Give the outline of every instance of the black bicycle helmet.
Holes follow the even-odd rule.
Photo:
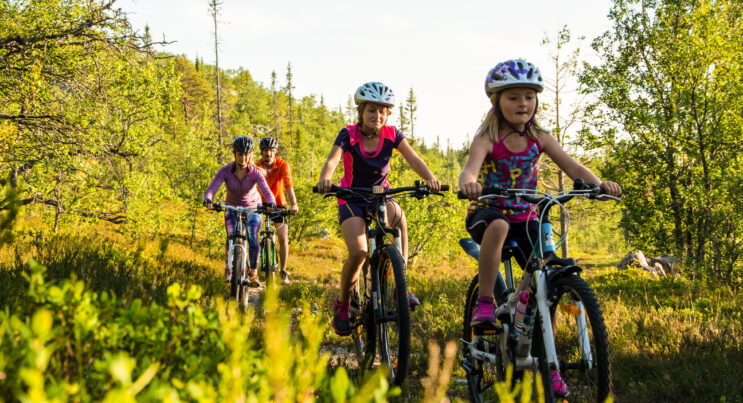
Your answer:
[[[278,140],[275,138],[269,137],[265,137],[267,138],[262,138],[259,144],[259,147],[261,150],[269,148],[278,148]]]
[[[252,153],[254,148],[254,144],[252,140],[246,136],[239,136],[234,139],[232,144],[234,152],[247,153]]]

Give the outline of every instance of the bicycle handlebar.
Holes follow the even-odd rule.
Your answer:
[[[337,196],[345,194],[359,193],[363,193],[374,196],[383,196],[397,194],[405,192],[413,192],[425,197],[430,194],[434,194],[444,196],[439,192],[434,192],[429,190],[426,185],[419,181],[416,181],[416,185],[412,186],[395,188],[385,188],[381,186],[371,187],[342,187],[334,185],[331,185],[330,190],[325,194],[330,195],[334,194]],[[441,185],[441,191],[449,191],[449,185]],[[317,186],[313,186],[312,191],[319,194]]]
[[[286,216],[291,214],[291,210],[286,210],[286,206],[275,206],[274,209],[269,210],[267,206],[262,205],[256,206],[241,207],[237,206],[233,206],[224,204],[212,203],[212,206],[215,211],[228,210],[232,210],[238,212],[254,212],[260,214],[266,214],[272,217]]]
[[[610,199],[618,201],[622,199],[606,194],[605,190],[594,184],[585,184],[582,178],[577,178],[574,182],[574,190],[561,192],[553,195],[528,189],[508,189],[503,187],[497,186],[483,188],[482,193],[478,200],[493,198],[520,198],[532,204],[538,204],[550,200],[550,204],[555,203],[563,204],[570,200],[576,196],[581,196],[593,199]],[[457,199],[469,199],[459,190],[457,194]],[[536,197],[535,193],[543,193]]]

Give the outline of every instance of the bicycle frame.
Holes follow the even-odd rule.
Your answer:
[[[260,207],[238,207],[226,205],[215,205],[216,208],[235,211],[237,216],[234,234],[228,237],[228,249],[227,262],[232,262],[235,249],[237,248],[241,249],[241,279],[240,277],[241,283],[245,281],[242,268],[243,269],[247,268],[248,242],[248,236],[243,220],[247,218],[247,214],[257,212]],[[241,241],[238,243],[234,241]]]
[[[560,371],[560,364],[557,357],[550,308],[552,304],[549,300],[549,284],[551,279],[566,275],[572,275],[581,271],[580,267],[576,266],[572,259],[559,259],[555,254],[556,248],[552,234],[552,224],[549,218],[549,211],[551,207],[565,203],[573,197],[581,195],[580,191],[567,191],[552,195],[546,193],[523,189],[509,189],[512,197],[520,197],[536,205],[539,218],[539,237],[533,245],[533,250],[524,270],[524,276],[531,275],[527,290],[534,294],[536,302],[536,311],[532,313],[541,317],[542,339],[547,363],[551,369]],[[499,348],[506,366],[512,363],[508,343],[508,336],[512,330],[509,322],[501,322],[501,326],[493,331],[476,332],[471,342],[462,341],[471,355],[476,359],[497,365],[497,357],[493,354],[477,349],[480,335],[502,333],[507,336],[499,338]],[[575,315],[576,324],[579,334],[579,346],[583,357],[589,368],[593,368],[594,362],[591,351],[585,310],[581,301],[574,301],[579,313]],[[504,289],[508,294],[507,305],[516,293],[510,256],[503,260],[506,276],[505,283],[498,270],[495,289]],[[516,370],[528,369],[539,364],[536,356],[529,359],[516,359],[513,363]],[[479,247],[470,240],[472,244],[460,242],[467,253],[476,258],[479,254]],[[504,252],[515,246],[515,243],[503,246]],[[513,308],[509,307],[509,317],[513,318]],[[534,193],[542,193],[540,198],[534,197]],[[483,199],[503,196],[482,196]],[[584,192],[587,196],[591,191]]]
[[[385,243],[385,234],[391,234],[395,239],[395,246],[402,255],[402,250],[399,229],[388,227],[386,221],[386,207],[387,197],[380,197],[375,199],[377,214],[376,218],[371,221],[377,223],[376,227],[367,224],[367,232],[368,250],[367,259],[369,263],[370,275],[372,284],[372,295],[373,307],[377,323],[383,323],[395,319],[393,318],[384,317],[384,311],[381,302],[378,267],[378,255],[375,254],[378,243],[381,247],[392,244]],[[366,268],[366,265],[361,266]]]
[[[276,210],[270,211],[260,207],[259,212],[264,215],[263,230],[260,231],[260,237],[259,244],[261,245],[261,249],[259,263],[261,265],[260,270],[265,269],[262,266],[264,261],[267,262],[270,267],[265,268],[266,281],[268,281],[272,273],[270,272],[275,272],[278,267],[279,262],[276,247],[276,231],[271,228],[271,222],[273,217],[285,217],[291,214],[288,210]],[[267,250],[263,247],[264,243],[267,239],[271,239],[270,246],[271,244],[270,250]],[[282,208],[285,206],[276,206]]]

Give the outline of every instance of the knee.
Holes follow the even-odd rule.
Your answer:
[[[367,255],[367,251],[362,249],[358,250],[352,251],[349,251],[348,259],[349,261],[350,262],[355,265],[361,265],[366,257]]]
[[[507,233],[509,229],[509,224],[505,221],[501,219],[497,219],[493,221],[488,225],[487,230],[488,231],[494,232],[499,234],[503,233]]]

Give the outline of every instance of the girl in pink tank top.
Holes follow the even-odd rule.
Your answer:
[[[582,178],[587,182],[601,186],[607,194],[618,196],[622,193],[619,184],[612,182],[603,182],[592,172],[567,154],[553,136],[538,125],[535,118],[538,103],[537,94],[544,89],[542,75],[534,65],[523,60],[509,60],[498,64],[488,72],[485,83],[485,89],[492,106],[472,142],[468,159],[459,179],[460,190],[471,200],[466,220],[467,228],[473,239],[481,245],[478,263],[479,273],[479,299],[473,310],[471,322],[472,326],[495,326],[495,309],[493,292],[501,259],[501,250],[507,236],[517,239],[537,239],[536,214],[528,202],[498,199],[478,200],[483,188],[496,185],[508,188],[537,189],[539,156],[544,152],[572,179]],[[522,255],[516,259],[523,268],[532,251],[529,242],[518,242]],[[567,393],[564,382],[556,370],[553,376],[553,390],[556,396]]]

